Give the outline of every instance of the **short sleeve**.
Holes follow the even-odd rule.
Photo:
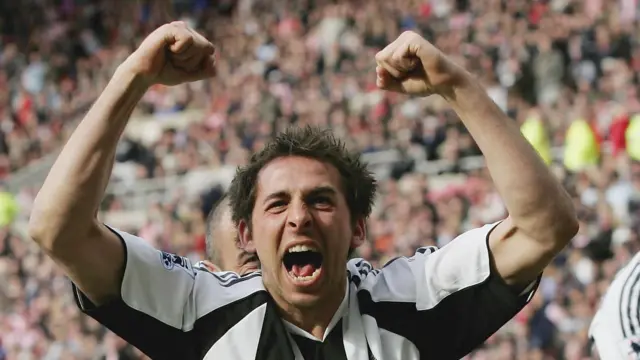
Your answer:
[[[125,269],[119,298],[100,306],[94,306],[77,287],[73,287],[75,297],[80,309],[153,359],[200,359],[217,343],[223,339],[225,334],[249,314],[267,301],[267,296],[263,286],[261,273],[257,272],[243,277],[233,273],[211,273],[191,264],[190,259],[155,249],[143,239],[119,230],[109,228],[121,239],[126,255]]]
[[[196,310],[193,294],[195,282],[195,273],[188,259],[154,249],[145,240],[125,232],[110,228],[118,236],[124,245],[126,257],[124,276],[122,281],[120,298],[96,307],[74,284],[73,290],[76,301],[82,311],[102,324],[115,333],[153,358],[165,358],[177,348],[188,348],[192,346],[185,330],[195,322]],[[188,352],[181,355],[191,356]]]
[[[121,300],[127,307],[145,314],[166,325],[182,330],[190,323],[192,324],[195,317],[195,304],[191,299],[195,281],[195,271],[187,258],[160,251],[152,247],[144,240],[136,236],[114,229],[110,229],[119,236],[125,247],[126,259],[124,275],[121,288]],[[82,310],[90,314],[100,312],[100,307],[93,306],[77,287],[75,289],[76,297]]]
[[[96,306],[74,285],[73,290],[76,301],[81,310],[154,359],[184,359],[199,358],[232,327],[246,315],[264,302],[264,296],[253,296],[264,292],[260,272],[243,277],[230,273],[210,273],[194,267],[189,259],[155,249],[144,240],[128,233],[110,228],[121,240],[125,249],[126,259],[120,297],[104,305]]]
[[[374,270],[363,261],[352,261],[350,271],[359,284],[358,297],[362,313],[374,317],[379,327],[411,340],[419,350],[421,355],[447,359],[461,358],[484,341],[518,313],[530,300],[536,290],[539,279],[532,283],[524,292],[518,293],[508,286],[492,269],[488,245],[488,235],[497,224],[492,224],[468,231],[440,249],[432,247],[418,249],[414,256],[396,258],[379,270]]]

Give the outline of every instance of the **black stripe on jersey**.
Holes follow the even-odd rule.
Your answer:
[[[635,333],[635,329],[632,323],[631,305],[633,301],[633,289],[638,283],[640,279],[640,262],[633,267],[622,287],[619,306],[620,316],[620,320],[623,336],[626,338],[633,336]],[[624,300],[628,301],[625,308],[624,304]],[[633,314],[637,318],[639,314]],[[638,299],[634,300],[638,302]]]
[[[267,307],[266,309],[256,355],[256,359],[265,360],[294,360],[295,356],[287,334],[287,331],[280,317],[275,304],[272,299],[268,299]]]
[[[198,359],[197,349],[193,345],[192,340],[189,334],[166,324],[144,313],[131,308],[120,298],[96,308],[74,284],[74,291],[79,295],[74,297],[79,306],[84,309],[85,313],[133,345],[152,359]]]
[[[633,283],[629,290],[628,296],[627,317],[629,322],[630,334],[628,335],[632,336],[636,334],[640,329],[636,329],[634,322],[638,320],[638,295],[636,291],[640,285],[640,277],[637,272],[634,277]],[[634,314],[633,307],[634,303],[636,307]]]
[[[269,302],[269,294],[264,290],[253,293],[246,297],[225,305],[197,319],[192,330],[195,334],[196,342],[196,347],[199,351],[199,355],[198,359],[202,359],[214,344],[228,331],[237,324],[250,313],[263,304]],[[256,333],[247,334],[248,337],[252,337],[259,336],[260,329],[255,329]]]
[[[458,290],[444,298],[432,309],[418,311],[414,302],[373,301],[370,291],[358,290],[358,298],[361,314],[372,316],[377,322],[378,327],[408,339],[416,346],[422,358],[431,358],[441,360],[457,360],[465,356],[503,326],[507,322],[526,304],[529,294],[522,296],[516,296],[507,288],[502,279],[492,273],[489,278],[482,283]],[[496,304],[489,307],[485,304]]]
[[[327,359],[336,360],[347,360],[346,352],[344,347],[343,332],[343,319],[338,321],[338,322],[328,335],[324,342],[317,340],[313,340],[306,337],[295,334],[292,334],[292,337],[295,341],[302,355],[305,360],[323,360]]]
[[[75,300],[83,304],[86,314],[90,316],[153,359],[176,359],[191,360],[202,359],[214,344],[229,330],[254,310],[269,300],[269,294],[265,291],[260,291],[221,307],[197,319],[191,331],[183,331],[168,325],[144,313],[134,309],[125,304],[122,298],[96,308],[91,303],[76,287],[75,290],[83,300]],[[276,357],[265,357],[265,359],[280,359],[280,353],[276,353]],[[277,346],[271,349],[266,348],[266,355],[275,350]],[[246,336],[258,336],[257,332]],[[268,325],[274,328],[272,320]]]

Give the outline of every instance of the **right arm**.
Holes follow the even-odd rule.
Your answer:
[[[140,47],[120,65],[104,91],[70,138],[56,161],[36,198],[29,223],[29,234],[48,255],[61,267],[73,282],[76,301],[82,310],[152,358],[199,358],[199,353],[207,349],[196,346],[198,337],[193,335],[199,310],[211,310],[235,300],[219,289],[208,293],[197,290],[196,274],[188,259],[156,250],[143,240],[129,234],[102,225],[97,219],[97,211],[109,179],[118,141],[135,106],[151,84],[173,85],[214,76],[213,45],[181,23],[173,23],[160,27],[144,40]],[[224,323],[214,319],[213,325],[223,327]],[[200,285],[201,289],[211,289],[212,285]],[[195,306],[199,302],[208,306]],[[246,286],[250,292],[255,287]]]
[[[29,234],[50,257],[55,261],[94,304],[101,306],[120,295],[126,255],[126,250],[120,237],[98,222],[96,215],[111,173],[117,143],[135,106],[151,84],[173,85],[208,78],[215,74],[214,46],[200,35],[188,29],[184,23],[171,23],[158,28],[144,40],[138,49],[120,65],[104,91],[70,138],[52,168],[35,200],[29,224]]]
[[[126,67],[126,63],[118,68],[108,85],[72,135],[54,164],[35,200],[29,224],[29,234],[40,246],[65,272],[94,304],[102,304],[119,295],[124,265],[124,250],[119,238],[98,221],[95,216],[109,180],[114,160],[117,143],[134,108],[148,87],[142,79]]]

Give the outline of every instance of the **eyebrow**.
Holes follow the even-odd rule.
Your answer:
[[[265,204],[274,199],[280,199],[286,197],[288,197],[288,195],[286,191],[280,191],[269,194],[263,201],[263,204]]]
[[[337,191],[333,187],[326,185],[328,186],[320,186],[312,189],[305,194],[305,197],[312,196],[316,196],[324,194],[331,195],[336,195]],[[267,204],[266,203],[274,199],[278,199],[285,198],[290,196],[287,191],[282,191],[278,191],[268,195],[264,200],[263,203]]]
[[[335,195],[338,193],[337,192],[333,187],[329,186],[321,186],[311,190],[306,196],[315,196],[324,194],[329,195]]]

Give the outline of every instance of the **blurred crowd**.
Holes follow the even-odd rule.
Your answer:
[[[152,87],[135,112],[161,121],[189,109],[201,109],[202,117],[182,127],[167,129],[151,145],[124,137],[116,161],[133,166],[136,180],[185,174],[194,168],[241,164],[272,135],[287,126],[309,124],[331,127],[350,147],[366,154],[395,148],[400,155],[381,184],[375,210],[368,223],[368,240],[358,253],[378,266],[398,255],[410,255],[420,245],[445,245],[461,232],[505,217],[505,208],[485,169],[464,161],[481,153],[457,118],[439,98],[415,99],[380,92],[375,89],[374,54],[405,30],[415,29],[480,78],[493,100],[522,127],[522,131],[572,194],[580,217],[581,229],[569,247],[549,267],[531,304],[468,359],[556,359],[579,360],[593,358],[587,338],[588,324],[614,274],[640,247],[640,110],[639,91],[640,50],[637,0],[343,0],[176,0],[170,1],[33,0],[0,2],[0,181],[59,148],[117,66],[150,30],[165,22],[180,18],[198,29],[216,44],[219,55],[219,74],[215,79],[172,88]],[[26,188],[11,193],[0,185],[0,359],[138,359],[141,354],[77,310],[66,277],[13,224],[27,216],[36,189]],[[204,216],[224,191],[215,187],[194,199],[182,198],[149,206],[145,226],[130,229],[157,247],[199,260],[204,256]],[[106,212],[122,209],[119,198],[110,198],[103,207]],[[437,170],[424,172],[426,167],[437,161]]]

